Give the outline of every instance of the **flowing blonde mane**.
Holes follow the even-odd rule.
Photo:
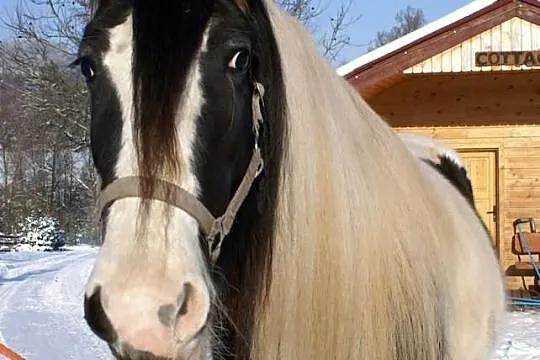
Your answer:
[[[453,310],[469,295],[454,296],[451,292],[458,290],[471,293],[471,301],[494,301],[479,293],[474,294],[476,283],[457,285],[475,266],[497,270],[496,261],[490,257],[479,258],[473,268],[448,267],[469,251],[490,251],[489,241],[479,241],[463,249],[463,241],[469,232],[484,240],[474,224],[460,224],[463,219],[449,214],[469,211],[464,204],[450,205],[420,171],[419,165],[392,130],[321,56],[310,36],[296,20],[280,11],[271,0],[266,3],[282,58],[284,79],[288,105],[286,127],[288,139],[281,174],[270,288],[258,312],[252,347],[252,359],[316,360],[341,359],[381,359],[424,360],[443,359],[444,349],[454,345],[440,343],[444,336],[461,341],[465,339],[447,328],[444,319],[464,315]],[[490,337],[489,328],[500,315],[494,313],[490,323],[481,318],[474,328],[477,342],[483,331]],[[499,281],[487,281],[481,293],[501,295],[502,289]],[[471,319],[451,319],[453,324]]]

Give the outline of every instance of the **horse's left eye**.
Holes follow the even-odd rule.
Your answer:
[[[90,82],[94,77],[95,76],[95,72],[92,64],[90,60],[86,57],[81,57],[83,58],[79,59],[80,70],[87,82]]]
[[[250,55],[248,51],[244,50],[237,51],[230,61],[228,65],[229,68],[234,69],[238,71],[242,71],[247,69],[250,63]]]

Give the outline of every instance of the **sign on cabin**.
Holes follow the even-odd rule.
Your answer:
[[[475,62],[477,67],[509,65],[510,66],[520,66],[524,65],[529,66],[540,66],[540,50],[535,51],[491,51],[475,52]]]

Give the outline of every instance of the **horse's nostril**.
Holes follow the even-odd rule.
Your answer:
[[[191,282],[184,282],[183,289],[177,300],[177,310],[174,315],[174,332],[177,338],[183,342],[191,340],[203,331],[208,317],[211,302],[207,286],[203,283],[198,284]]]
[[[191,295],[193,292],[193,286],[188,282],[183,284],[182,291],[178,297],[176,304],[168,304],[160,306],[158,312],[158,316],[161,324],[167,327],[173,327],[179,317],[185,315],[188,311],[188,304],[190,300]]]
[[[176,314],[177,306],[173,304],[168,304],[160,307],[158,311],[158,315],[160,323],[165,326],[170,328],[174,325],[175,317],[176,319]]]
[[[193,286],[191,283],[187,282],[188,283],[184,283],[182,292],[178,299],[178,303],[179,309],[177,316],[181,316],[186,314],[188,310],[188,304],[192,295],[193,291]]]
[[[101,287],[98,286],[94,292],[89,298],[85,296],[84,303],[84,315],[87,322],[92,331],[100,338],[109,343],[114,343],[117,339],[117,335],[112,325],[103,308],[101,300]]]

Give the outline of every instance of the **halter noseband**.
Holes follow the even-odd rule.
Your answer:
[[[220,253],[222,242],[230,231],[238,211],[248,194],[255,180],[263,170],[264,164],[259,146],[259,132],[263,119],[260,102],[263,101],[264,91],[264,86],[256,81],[252,98],[253,130],[255,138],[253,152],[248,168],[239,186],[223,214],[216,218],[211,213],[193,194],[170,182],[160,179],[155,179],[155,190],[151,199],[161,201],[184,211],[197,220],[201,230],[205,236],[209,246],[209,252],[212,263],[215,262]],[[135,176],[117,178],[102,191],[97,201],[96,208],[99,219],[101,220],[104,208],[113,201],[130,197],[144,198],[140,191],[140,177]]]

